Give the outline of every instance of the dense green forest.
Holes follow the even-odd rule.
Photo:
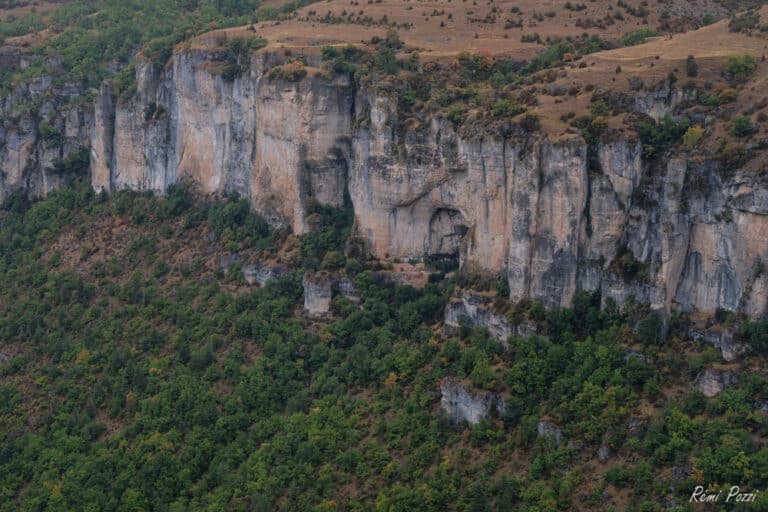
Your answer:
[[[422,289],[383,283],[365,263],[339,255],[351,223],[346,210],[318,210],[324,228],[297,241],[291,263],[295,269],[260,290],[246,287],[239,272],[224,273],[207,264],[205,248],[258,252],[293,241],[288,234],[272,230],[237,197],[221,204],[192,198],[184,188],[175,188],[164,199],[125,191],[108,198],[77,184],[33,204],[17,196],[8,201],[0,217],[0,350],[11,358],[0,366],[0,511],[332,510],[435,511],[618,509],[650,511],[668,509],[670,496],[686,511],[687,496],[696,483],[737,484],[758,490],[768,483],[768,450],[762,446],[768,423],[758,404],[768,401],[768,383],[761,372],[745,370],[740,383],[710,400],[689,385],[700,368],[718,357],[712,350],[675,338],[662,345],[627,326],[632,308],[599,308],[600,297],[582,293],[571,310],[546,311],[534,302],[512,311],[536,320],[545,336],[512,339],[506,351],[481,328],[446,337],[436,326],[455,280],[439,279]],[[454,425],[440,411],[438,381],[456,375],[477,388],[502,392],[509,398],[505,415],[474,426]],[[358,306],[340,297],[333,301],[334,320],[315,324],[301,317],[301,273],[330,263],[353,277],[363,302]],[[764,322],[748,324],[742,335],[754,342],[746,367],[760,369],[768,331]],[[544,416],[563,426],[563,444],[537,435],[537,421]],[[637,414],[647,423],[643,434],[632,433],[625,425]],[[596,464],[596,450],[602,441],[612,453],[606,464]],[[627,345],[644,352],[642,357],[624,357]],[[674,479],[671,468],[687,467],[686,476]],[[108,232],[122,235],[105,246],[103,238]],[[763,495],[752,510],[768,510]]]

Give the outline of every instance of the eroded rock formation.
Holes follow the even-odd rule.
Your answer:
[[[478,269],[507,277],[511,300],[536,299],[548,307],[569,306],[577,290],[600,290],[604,299],[622,303],[631,298],[666,313],[673,309],[711,314],[720,308],[756,316],[766,311],[768,274],[759,270],[768,258],[768,190],[755,178],[735,171],[725,180],[710,160],[689,160],[682,154],[651,165],[643,161],[641,143],[630,136],[589,148],[578,135],[551,140],[542,134],[501,134],[483,129],[458,131],[447,119],[420,114],[404,124],[396,96],[373,85],[355,86],[346,76],[328,77],[313,71],[294,81],[270,77],[268,70],[280,62],[274,53],[253,52],[239,77],[223,76],[217,51],[194,48],[177,52],[165,69],[138,61],[136,94],[119,97],[105,84],[92,104],[61,108],[53,121],[61,135],[51,150],[34,121],[25,118],[3,128],[0,197],[20,188],[40,196],[63,181],[49,170],[53,162],[86,143],[91,147],[91,178],[94,188],[109,191],[125,188],[161,191],[180,180],[191,180],[204,192],[237,192],[273,224],[289,226],[297,233],[307,232],[307,207],[313,203],[340,206],[348,196],[355,211],[356,232],[372,255],[384,260],[454,259]],[[639,96],[631,107],[656,117],[669,112],[690,93],[673,89],[664,94]],[[14,93],[20,98],[38,97],[52,84],[32,82]],[[41,113],[57,106],[43,101]],[[629,271],[618,263],[630,261]]]
[[[331,276],[326,272],[308,273],[303,277],[304,299],[304,310],[307,315],[313,318],[324,318],[330,316],[331,302],[333,297]]]
[[[706,397],[711,398],[716,396],[728,387],[738,383],[739,381],[737,374],[730,370],[725,369],[721,370],[713,368],[707,368],[698,375],[695,382],[696,386]]]
[[[470,424],[475,424],[494,415],[498,417],[503,417],[505,410],[505,401],[500,395],[488,392],[470,392],[457,378],[447,377],[440,382],[441,400],[441,408],[455,424],[464,421]]]

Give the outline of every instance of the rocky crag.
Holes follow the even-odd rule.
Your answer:
[[[464,421],[473,425],[492,416],[503,417],[506,411],[506,405],[504,399],[499,394],[488,392],[472,393],[457,378],[449,377],[442,380],[439,385],[441,394],[441,408],[452,422],[457,423]]]
[[[108,192],[124,188],[162,192],[181,180],[192,182],[204,193],[237,192],[273,224],[289,226],[298,234],[309,230],[307,211],[312,203],[341,206],[348,196],[354,209],[356,232],[372,256],[384,260],[421,260],[429,258],[455,258],[464,266],[507,277],[510,300],[535,299],[550,307],[569,305],[576,291],[600,290],[603,298],[622,303],[631,299],[663,312],[674,310],[711,314],[720,309],[742,312],[754,317],[765,312],[768,281],[762,262],[768,260],[768,191],[753,176],[734,169],[725,176],[711,160],[678,153],[651,167],[642,158],[642,145],[633,135],[602,142],[591,150],[579,135],[552,139],[541,133],[505,136],[490,130],[457,130],[449,120],[424,114],[404,125],[396,97],[376,85],[356,85],[346,76],[331,76],[309,65],[302,75],[287,77],[270,71],[281,64],[273,52],[254,52],[243,62],[237,77],[222,73],[220,52],[195,47],[177,52],[164,69],[137,61],[135,92],[118,94],[106,83],[99,91],[85,91],[44,77],[16,87],[2,103],[0,198],[19,190],[40,196],[66,182],[58,164],[83,147],[90,147],[90,178],[94,188]],[[663,84],[660,89],[637,95],[631,108],[656,117],[671,112],[692,93]],[[616,261],[630,261],[639,271],[630,276],[617,270]],[[18,104],[34,105],[34,111],[18,110]],[[63,105],[62,96],[81,100]]]

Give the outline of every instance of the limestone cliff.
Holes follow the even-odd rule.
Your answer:
[[[61,173],[62,164],[69,156],[85,150],[89,144],[93,115],[88,93],[80,84],[56,81],[52,76],[43,76],[16,84],[9,93],[0,97],[0,203],[13,192],[21,191],[38,198],[62,186],[73,175]],[[5,71],[27,66],[22,53],[5,50],[0,55],[0,63]],[[87,165],[83,168],[75,167],[74,171],[87,173]],[[50,66],[54,71],[59,68],[58,62],[51,62]]]
[[[95,189],[109,191],[125,188],[161,191],[181,180],[191,181],[206,193],[238,192],[273,224],[290,226],[297,234],[308,231],[307,208],[312,202],[338,206],[348,197],[355,212],[357,233],[373,256],[382,259],[456,258],[463,265],[507,277],[511,300],[538,299],[548,306],[567,306],[578,290],[601,290],[603,298],[624,302],[631,298],[657,309],[712,313],[721,308],[755,316],[765,312],[768,278],[761,263],[768,260],[768,189],[754,177],[735,171],[725,180],[708,159],[693,159],[682,153],[650,166],[642,158],[642,145],[630,135],[589,148],[579,136],[551,140],[543,135],[504,134],[480,128],[458,130],[446,119],[421,113],[404,124],[396,97],[375,85],[357,85],[345,76],[330,77],[310,66],[304,74],[287,78],[269,71],[281,63],[275,53],[255,52],[240,61],[236,77],[222,72],[222,50],[194,48],[177,52],[164,69],[138,61],[136,94],[119,97],[105,84],[92,104],[58,105],[42,98],[36,114],[50,120],[60,134],[53,145],[46,141],[35,118],[22,116],[3,125],[0,196],[20,188],[40,196],[63,181],[49,170],[54,162],[83,144],[91,146],[91,179]],[[672,111],[690,93],[672,89],[663,94],[638,95],[632,107],[654,116]],[[18,98],[40,98],[51,84],[32,82],[14,93]],[[621,272],[621,262],[631,262],[636,272]]]
[[[93,132],[93,184],[96,189],[111,190],[123,188],[162,191],[182,178],[192,181],[205,193],[237,193],[250,199],[254,207],[274,224],[287,224],[299,233],[306,231],[305,212],[309,201],[338,206],[343,203],[347,163],[344,154],[351,129],[352,90],[348,78],[329,80],[313,77],[293,82],[269,79],[265,74],[274,64],[267,53],[254,53],[238,76],[226,77],[219,70],[221,55],[208,51],[188,51],[176,55],[164,71],[144,62],[137,65],[137,92],[133,97],[116,99],[109,87],[103,87],[96,101],[96,123]]]

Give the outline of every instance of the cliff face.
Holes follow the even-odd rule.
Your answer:
[[[760,261],[768,261],[768,190],[750,177],[736,174],[725,182],[708,161],[691,162],[683,155],[650,165],[641,160],[642,145],[632,137],[599,144],[592,159],[583,140],[575,137],[552,141],[539,136],[503,138],[486,130],[460,134],[448,120],[421,115],[404,124],[397,99],[375,87],[356,87],[345,78],[326,78],[314,72],[292,81],[270,77],[268,71],[278,63],[270,53],[253,53],[239,76],[225,78],[217,52],[191,49],[176,55],[165,69],[137,64],[137,91],[131,98],[117,98],[107,85],[97,95],[92,109],[58,110],[65,142],[57,155],[91,140],[91,179],[95,188],[108,191],[127,188],[161,191],[182,179],[193,181],[204,192],[238,192],[273,224],[287,225],[300,234],[307,230],[306,211],[310,202],[339,206],[348,194],[355,211],[357,232],[372,255],[382,259],[458,258],[465,266],[507,276],[511,300],[538,299],[548,306],[568,306],[577,290],[601,290],[602,296],[622,303],[632,298],[665,312],[675,308],[712,314],[719,308],[758,315],[765,311],[768,282]],[[32,121],[22,119],[12,129],[4,128],[2,192],[21,187],[41,195],[58,184],[44,169],[54,157]],[[670,111],[688,95],[683,90],[635,97],[635,108],[656,117]]]
[[[17,84],[10,93],[0,98],[0,202],[16,191],[23,191],[34,197],[39,197],[62,186],[72,176],[62,175],[56,165],[70,155],[89,145],[90,129],[93,123],[93,116],[87,91],[79,84],[57,82],[50,75]],[[4,53],[0,59],[4,69],[16,69],[25,65],[22,53]],[[52,62],[51,66],[55,68],[57,63]]]
[[[254,207],[273,223],[290,225],[298,234],[306,231],[305,212],[309,200],[340,207],[344,198],[347,161],[344,157],[350,131],[352,96],[350,84],[346,79],[328,80],[309,78],[296,82],[267,79],[264,72],[271,66],[269,54],[255,54],[241,75],[227,81],[217,67],[216,54],[203,51],[190,51],[176,55],[169,68],[161,72],[148,64],[139,65],[137,70],[138,92],[129,99],[115,99],[109,88],[103,88],[96,102],[96,122],[93,134],[93,183],[95,188],[109,190],[128,188],[161,191],[179,180],[187,179],[197,184],[204,193],[235,192],[250,199]],[[110,108],[114,108],[114,122],[110,123]]]
[[[630,139],[604,143],[597,148],[598,166],[588,167],[587,148],[582,139],[505,141],[489,135],[458,136],[448,121],[432,119],[398,135],[396,102],[378,97],[367,97],[358,102],[359,128],[353,138],[353,156],[349,184],[360,235],[366,239],[373,254],[383,258],[416,258],[457,254],[464,264],[507,275],[511,300],[538,299],[548,306],[568,306],[577,290],[601,290],[602,296],[623,303],[631,298],[667,313],[675,306],[686,311],[715,312],[718,308],[758,315],[766,310],[766,275],[759,271],[768,254],[766,190],[747,177],[738,176],[724,183],[709,162],[690,164],[682,157],[654,164],[652,169],[642,161],[640,142]],[[670,104],[655,105],[652,94],[637,103],[647,107],[646,114],[667,113]],[[706,184],[699,191],[687,190],[687,184],[695,179]],[[635,272],[623,272],[621,261],[631,261]],[[662,96],[678,102],[682,94]]]

